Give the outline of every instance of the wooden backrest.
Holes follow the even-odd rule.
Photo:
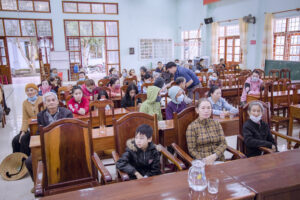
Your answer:
[[[141,87],[141,93],[143,93],[143,88],[148,88],[149,86],[153,86],[154,83],[143,83]]]
[[[107,85],[110,81],[110,79],[102,79],[98,81],[98,87],[100,87],[107,86]]]
[[[46,127],[39,126],[41,136],[40,138],[41,142],[42,158],[44,169],[43,183],[45,190],[84,183],[85,182],[94,181],[97,177],[92,161],[93,148],[90,123],[75,119],[63,119],[57,121]]]
[[[281,69],[280,72],[280,78],[285,78],[291,80],[290,76],[291,78],[291,73],[290,69],[284,68],[285,69]]]
[[[177,138],[176,145],[177,143],[180,147],[180,148],[186,152],[188,152],[187,144],[186,139],[186,131],[190,123],[194,121],[198,116],[198,115],[195,110],[195,106],[190,106],[183,110],[179,113],[174,113],[174,125],[177,137],[176,140]]]
[[[195,105],[196,97],[196,93],[200,94],[199,95],[199,99],[202,98],[207,97],[207,94],[210,89],[211,88],[205,87],[201,88],[195,88],[193,91],[193,101]]]
[[[137,107],[137,100],[140,99],[142,103],[143,102],[147,99],[147,94],[140,93],[136,95],[134,100],[135,104],[135,107]]]
[[[278,80],[280,76],[280,70],[277,69],[273,69],[269,71],[269,78],[271,78],[273,80]]]
[[[63,87],[59,87],[58,90],[57,94],[58,98],[60,101],[64,101],[67,96],[70,95],[70,89],[72,89],[68,86],[61,86]]]
[[[244,70],[246,69],[240,71],[240,76],[249,76],[251,74],[251,70]]]
[[[119,119],[117,120],[113,120],[114,133],[116,148],[116,152],[120,155],[121,155],[125,152],[126,146],[126,141],[131,138],[134,138],[137,127],[143,124],[147,124],[152,127],[153,131],[152,141],[156,144],[158,144],[158,127],[157,116],[155,115],[149,115],[145,113],[136,112],[132,112],[128,114],[127,114]]]
[[[130,78],[125,78],[123,82],[123,85],[129,85],[130,83],[134,83],[136,86],[137,82],[137,78],[138,77],[134,76]]]
[[[122,86],[120,92],[121,90],[121,97],[125,96],[128,86],[129,85],[124,85]]]
[[[280,78],[277,82],[276,86],[275,84],[274,87],[274,91],[283,91],[287,90],[287,87],[291,85],[291,80],[286,78]]]
[[[110,106],[110,110],[112,113],[112,118],[114,118],[114,104],[112,100],[105,100],[97,101],[99,100],[91,102],[90,101],[89,107],[90,117],[90,121],[92,125],[96,123],[93,123],[93,118],[96,112],[95,112],[97,108],[97,110],[98,122],[99,126],[105,126],[106,124],[106,109],[105,109],[108,104]],[[95,127],[94,125],[93,127]]]

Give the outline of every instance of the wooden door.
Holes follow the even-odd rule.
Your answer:
[[[6,37],[0,37],[0,75],[1,75],[0,79],[2,83],[8,84],[12,84],[11,70],[10,67],[8,53],[7,42],[5,38]]]
[[[54,50],[53,46],[53,42],[52,37],[38,37],[38,44],[39,54],[40,68],[40,72],[41,80],[45,79],[43,78],[48,78],[50,75],[50,51],[52,51]]]
[[[80,68],[82,64],[81,47],[81,41],[80,37],[67,37],[67,50],[69,51],[70,65],[70,70],[71,80],[77,80],[76,74],[74,74],[74,66],[76,63],[79,67]]]

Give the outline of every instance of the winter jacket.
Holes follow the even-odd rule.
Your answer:
[[[73,96],[68,103],[68,109],[72,111],[73,114],[79,114],[78,112],[82,107],[85,111],[85,113],[86,115],[89,111],[89,100],[85,97],[83,96],[80,103],[76,102]]]
[[[84,83],[81,87],[83,92],[83,95],[89,99],[90,99],[91,95],[93,97],[96,93],[97,95],[97,90],[94,89],[94,91],[93,89],[91,93],[87,88],[85,84]]]
[[[242,132],[244,137],[244,142],[246,146],[246,155],[247,157],[251,157],[261,155],[262,152],[259,149],[259,147],[263,147],[272,148],[272,145],[276,145],[274,140],[270,132],[270,128],[269,127],[266,123],[261,120],[259,124],[254,122],[250,119],[244,123]]]
[[[173,113],[176,112],[174,113],[179,113],[187,107],[185,103],[186,102],[182,102],[179,104],[175,104],[175,103],[171,101],[171,102],[168,103],[166,110],[166,118],[167,120],[172,119],[173,119]]]
[[[134,179],[137,177],[134,175],[136,171],[138,172],[143,176],[148,176],[148,177],[161,174],[160,165],[160,153],[157,149],[156,145],[152,143],[153,142],[148,143],[148,148],[144,151],[136,146],[134,139],[131,139],[127,140],[126,145],[127,146],[126,150],[117,162],[116,165],[117,169],[128,174],[130,177],[130,179]]]
[[[215,103],[212,99],[212,97],[209,97],[208,99],[211,103],[212,104],[213,114],[216,115],[220,115],[224,108],[227,112],[228,111],[231,113],[236,114],[238,113],[238,109],[229,104],[224,98],[220,97],[220,99]]]
[[[147,100],[143,102],[141,106],[139,111],[142,112],[146,113],[150,115],[158,114],[157,115],[158,120],[163,120],[161,110],[161,106],[160,102],[157,102],[156,100],[160,90],[160,88],[155,86],[149,86],[147,92]]]
[[[255,81],[251,81],[251,77],[248,77],[245,82],[245,83],[242,94],[241,99],[242,102],[245,102],[247,98],[247,95],[250,94],[260,94],[260,87],[263,83],[263,82],[260,78],[259,80],[254,82]],[[246,88],[250,88],[249,89],[247,93]]]

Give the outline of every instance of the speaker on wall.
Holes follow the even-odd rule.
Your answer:
[[[204,20],[205,24],[209,24],[213,23],[213,21],[212,17],[208,18],[205,18]]]
[[[134,48],[129,48],[129,54],[132,55],[134,54]]]

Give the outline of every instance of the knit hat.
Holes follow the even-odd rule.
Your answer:
[[[25,87],[25,92],[26,92],[28,88],[32,88],[38,91],[39,90],[37,86],[33,83],[28,83]]]
[[[178,103],[176,99],[176,96],[181,89],[179,86],[172,86],[168,91],[168,93],[169,97],[173,100],[171,101],[177,104]]]
[[[154,85],[155,86],[156,86],[160,88],[162,88],[163,87],[165,82],[163,78],[159,77],[155,80]]]

